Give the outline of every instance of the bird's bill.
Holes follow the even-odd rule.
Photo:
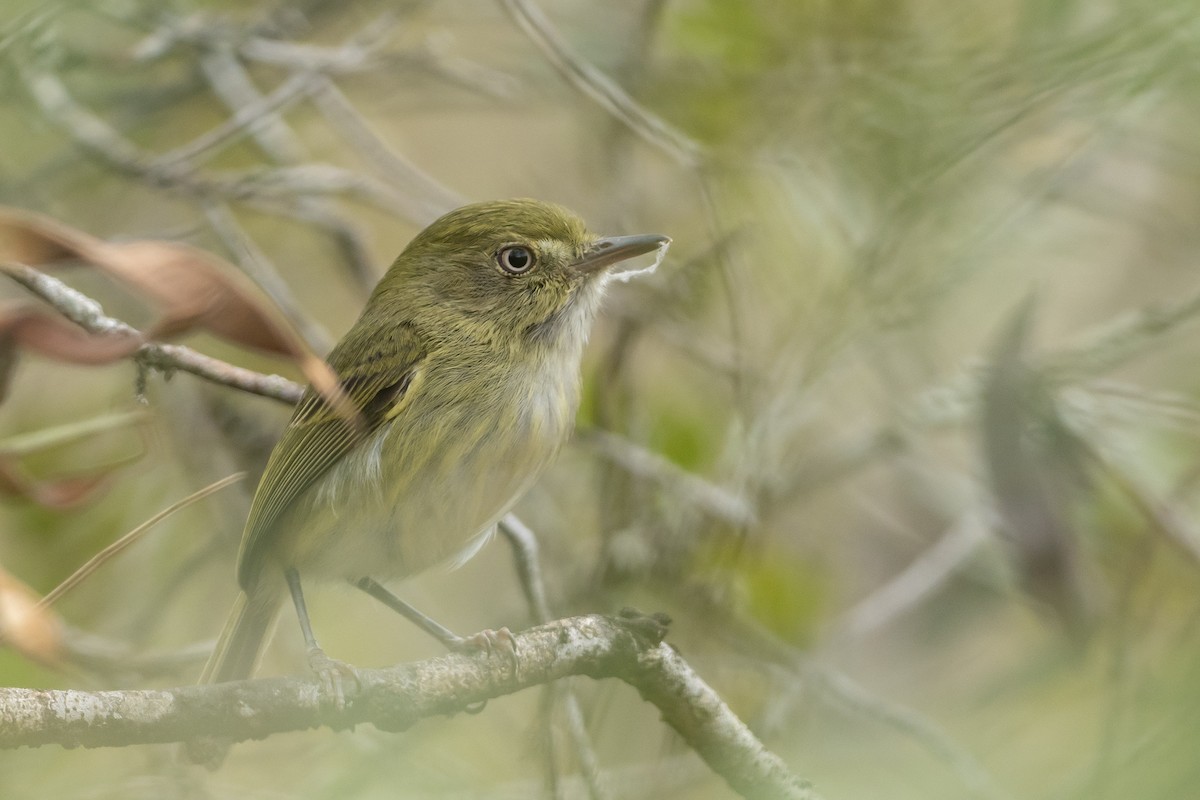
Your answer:
[[[653,252],[670,244],[672,240],[666,236],[654,234],[606,237],[595,240],[580,259],[575,264],[575,268],[584,273],[595,273],[615,263]]]

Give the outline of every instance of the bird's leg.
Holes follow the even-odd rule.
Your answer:
[[[467,637],[459,636],[401,599],[380,583],[369,577],[363,577],[354,582],[355,586],[370,595],[409,620],[438,640],[448,649],[454,652],[473,651],[482,650],[490,654],[498,650],[506,651],[516,665],[515,641],[508,628],[502,628],[497,631],[486,630]]]
[[[373,578],[364,577],[353,582],[355,586],[406,618],[442,643],[448,650],[457,651],[461,649],[465,640],[447,628],[418,610],[397,596]]]
[[[304,597],[298,572],[293,568],[288,568],[285,572],[285,576],[307,648],[309,666],[312,672],[318,677],[327,696],[333,698],[336,708],[340,710],[345,707],[345,692],[344,679],[349,677],[358,685],[358,677],[353,667],[346,663],[329,657],[318,644],[314,636]]]

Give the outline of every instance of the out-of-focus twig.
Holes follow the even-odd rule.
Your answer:
[[[714,484],[672,463],[663,457],[614,434],[596,429],[579,430],[579,440],[595,450],[599,454],[639,478],[651,480],[682,496],[686,502],[705,513],[727,522],[738,525],[754,524],[756,513],[748,501],[734,492]]]
[[[500,531],[508,540],[513,550],[514,560],[520,582],[536,624],[546,623],[552,618],[541,572],[539,557],[539,548],[536,536],[515,514],[510,513],[503,518],[499,524]]]
[[[1001,789],[975,757],[923,716],[873,695],[848,676],[832,670],[814,667],[804,671],[814,685],[824,689],[818,695],[836,702],[869,718],[878,719],[908,734],[952,767],[972,796],[989,800],[1009,800],[1009,795]]]
[[[139,61],[161,59],[180,43],[197,46],[209,52],[219,48],[234,48],[240,57],[297,72],[341,74],[372,70],[379,67],[383,59],[380,51],[396,25],[396,15],[385,13],[368,22],[340,44],[333,46],[291,42],[278,38],[278,31],[266,31],[263,25],[234,30],[222,20],[203,14],[193,14],[188,16],[160,15],[157,27],[131,49],[133,58]]]
[[[818,697],[849,708],[910,738],[955,772],[973,796],[990,800],[1006,800],[1009,796],[996,785],[995,780],[977,758],[934,722],[914,710],[878,697],[846,675],[831,666],[820,664],[758,623],[733,611],[727,602],[714,602],[709,593],[701,591],[687,593],[689,597],[700,602],[710,637],[726,636],[735,643],[737,652],[763,662],[777,664],[784,680],[791,684],[800,679]]]
[[[1042,364],[1048,374],[1065,382],[1096,376],[1114,369],[1158,342],[1162,336],[1171,333],[1184,324],[1195,320],[1200,314],[1200,290],[1179,301],[1167,305],[1149,306],[1124,312],[1086,334],[1079,343],[1043,359]]]
[[[204,663],[212,651],[213,641],[200,642],[174,650],[145,652],[125,642],[100,636],[64,625],[62,629],[62,661],[92,676],[109,676],[123,681],[164,676],[175,676]]]
[[[1180,327],[1200,317],[1200,292],[1196,292],[1180,301],[1169,305],[1149,306],[1122,313],[1084,334],[1076,344],[1034,358],[1034,365],[1043,379],[1060,388],[1100,376],[1120,366]],[[987,371],[979,358],[965,361],[946,381],[921,393],[910,406],[905,420],[916,428],[925,429],[956,426],[973,415]]]
[[[289,105],[303,99],[316,78],[306,74],[297,74],[289,77],[268,95],[261,95],[235,105],[232,115],[219,125],[196,137],[185,144],[154,158],[149,167],[166,171],[185,163],[194,167],[200,159],[243,136],[254,135],[271,127],[277,119],[276,112],[283,110]],[[216,83],[211,74],[215,71],[212,59],[205,61],[209,66],[206,72],[210,73],[210,83]]]
[[[0,454],[10,457],[20,457],[45,449],[71,443],[83,439],[89,438],[97,434],[143,424],[148,420],[147,411],[140,409],[118,411],[7,437],[0,441]]]
[[[1112,440],[1112,436],[1101,431],[1089,430],[1087,435],[1078,437],[1077,441],[1101,475],[1122,492],[1151,524],[1151,528],[1195,564],[1200,564],[1200,532],[1190,514],[1178,508],[1169,500],[1158,497],[1141,476],[1144,471],[1132,467],[1128,454],[1122,452]]]
[[[307,73],[294,74],[266,95],[261,92],[244,64],[231,46],[219,46],[201,56],[199,66],[213,92],[243,125],[243,130],[269,159],[277,163],[295,163],[307,157],[307,150],[300,138],[287,123],[282,113],[285,107],[272,105],[271,100],[282,92],[294,86],[299,95],[306,96],[315,77]],[[196,147],[201,138],[216,136],[213,129],[184,147]]]
[[[537,5],[529,0],[501,0],[504,8],[565,79],[649,143],[659,148],[685,166],[696,167],[703,161],[703,147],[639,104],[612,79],[574,52]]]
[[[200,66],[214,93],[239,118],[246,121],[248,133],[266,156],[278,164],[295,164],[309,157],[304,144],[278,111],[263,106],[267,100],[258,89],[231,43],[214,44],[200,59]],[[376,277],[363,238],[354,224],[348,220],[325,198],[313,196],[296,197],[297,208],[318,220],[329,220],[323,225],[342,246],[342,254],[354,277],[363,289],[370,289]],[[305,96],[309,96],[320,79],[314,71],[304,70],[295,74],[271,94],[278,94],[290,84],[296,84]],[[246,109],[261,108],[261,115],[255,116]],[[352,47],[354,43],[347,43],[344,48]]]
[[[499,523],[500,532],[509,540],[520,581],[535,622],[542,625],[552,619],[540,565],[537,537],[515,514],[509,513]],[[592,800],[604,800],[611,796],[602,783],[599,763],[587,732],[577,694],[568,686],[557,682],[544,688],[547,695],[545,705],[547,724],[549,728],[549,712],[553,707],[554,698],[561,696],[567,718],[568,732],[578,760],[581,773]],[[553,745],[547,751],[552,782],[557,780],[557,765]]]
[[[399,155],[374,133],[363,117],[335,84],[327,78],[320,78],[312,95],[313,102],[329,124],[344,138],[354,151],[382,175],[387,185],[404,188],[402,195],[411,201],[407,216],[424,225],[449,210],[463,204],[463,198]]]
[[[77,103],[54,73],[17,59],[18,71],[26,88],[46,117],[65,131],[81,148],[102,160],[113,169],[159,188],[175,191],[189,197],[229,199],[251,202],[273,213],[319,222],[327,216],[302,207],[297,201],[297,195],[324,194],[346,194],[405,218],[411,213],[411,201],[403,192],[382,182],[332,165],[313,163],[240,173],[217,172],[201,176],[185,161],[167,167],[156,165],[152,156],[143,152],[101,119]]]
[[[222,203],[207,203],[203,208],[211,226],[234,256],[239,265],[249,274],[278,307],[314,351],[320,353],[326,353],[332,345],[328,332],[307,314],[301,311],[289,287],[267,255],[242,228],[228,206]]]
[[[859,638],[869,634],[914,607],[922,600],[938,590],[987,538],[987,531],[982,520],[975,515],[968,513],[959,518],[944,535],[901,572],[851,608],[834,627],[840,637]]]

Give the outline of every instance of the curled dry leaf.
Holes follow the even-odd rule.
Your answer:
[[[106,485],[109,479],[108,472],[40,481],[29,478],[18,465],[0,455],[0,495],[11,497],[22,497],[44,507],[56,509],[65,509],[77,506]]]
[[[0,567],[0,643],[12,647],[26,657],[44,664],[54,664],[59,662],[63,651],[63,628],[60,618],[51,610],[40,605],[40,597],[30,588]]]
[[[145,332],[146,339],[160,339],[201,328],[230,342],[294,360],[317,391],[340,408],[349,408],[333,371],[312,352],[279,311],[262,294],[254,284],[229,263],[205,251],[180,243],[145,240],[125,242],[106,242],[51,218],[18,209],[0,207],[0,261],[46,270],[64,263],[79,263],[96,268],[156,303],[162,314]]]
[[[28,304],[13,304],[0,308],[0,401],[6,397],[11,373],[19,351],[26,350],[69,363],[90,365],[109,363],[127,357],[137,350],[143,340],[139,336],[120,333],[90,333],[62,317]]]

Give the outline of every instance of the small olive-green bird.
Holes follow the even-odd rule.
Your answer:
[[[408,608],[380,584],[474,552],[553,458],[571,432],[578,401],[581,355],[612,264],[667,247],[667,236],[645,235],[601,238],[590,234],[578,216],[555,205],[527,199],[470,204],[438,219],[411,241],[374,289],[360,317],[327,358],[356,414],[332,406],[310,387],[271,456],[256,492],[240,546],[237,571],[241,592],[201,680],[209,683],[244,678],[253,672],[278,609],[289,593],[297,610],[313,670],[341,697],[338,670],[348,669],[324,655],[313,636],[304,605],[301,579],[347,580],[400,611]]]

